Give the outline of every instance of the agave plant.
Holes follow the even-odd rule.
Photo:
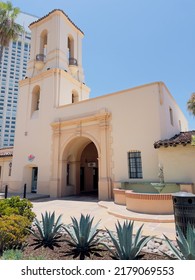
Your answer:
[[[113,233],[107,229],[106,230],[109,235],[114,246],[114,249],[105,244],[104,244],[111,253],[113,259],[122,260],[130,260],[139,259],[140,257],[139,253],[142,249],[152,237],[147,236],[143,237],[141,237],[141,231],[143,227],[143,225],[140,227],[135,235],[133,235],[133,232],[134,222],[129,221],[125,221],[122,226],[119,222],[115,225],[116,227],[116,231],[117,237],[115,237]]]
[[[178,237],[176,237],[177,244],[178,248],[164,235],[166,242],[171,251],[176,258],[182,260],[195,260],[195,228],[188,224],[187,226],[186,237],[184,234],[181,229],[177,224],[176,229],[176,230],[178,234]],[[171,259],[173,259],[173,258],[165,253],[163,253]]]
[[[41,223],[35,218],[34,228],[30,230],[29,231],[34,235],[35,239],[34,238],[35,243],[31,244],[37,246],[33,249],[36,249],[42,246],[45,247],[49,247],[50,249],[54,249],[54,246],[59,247],[60,247],[59,242],[63,241],[58,239],[61,237],[60,230],[62,229],[63,223],[62,225],[61,220],[62,214],[58,217],[56,223],[55,220],[55,212],[51,213],[46,211],[44,215],[42,214],[41,213],[42,219]]]
[[[72,223],[72,225],[68,225],[64,227],[64,228],[67,233],[69,237],[66,240],[70,247],[72,247],[72,251],[71,249],[66,255],[73,255],[73,259],[74,258],[80,257],[80,261],[85,259],[85,257],[90,257],[91,253],[97,256],[101,256],[98,253],[99,250],[98,246],[100,243],[100,238],[96,238],[96,237],[98,233],[97,227],[99,223],[99,221],[93,228],[92,225],[94,218],[92,218],[88,215],[84,216],[82,213],[79,222],[75,217],[71,217]]]

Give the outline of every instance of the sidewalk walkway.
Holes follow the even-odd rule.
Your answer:
[[[162,239],[164,234],[171,239],[175,239],[175,228],[174,219],[173,215],[149,215],[136,213],[126,210],[125,206],[116,205],[111,201],[102,201],[98,202],[97,198],[89,197],[85,197],[81,196],[77,197],[72,197],[57,199],[44,198],[32,201],[33,205],[33,209],[37,216],[39,220],[42,212],[43,214],[46,210],[51,212],[55,211],[56,217],[61,214],[63,215],[62,218],[63,222],[67,224],[71,223],[71,217],[79,218],[81,213],[85,214],[90,214],[94,219],[94,223],[100,221],[99,228],[103,229],[107,228],[110,230],[115,230],[115,224],[118,220],[123,222],[126,219],[135,221],[134,225],[135,231],[144,223],[143,232],[144,235],[150,235],[155,236]]]
[[[26,198],[32,201],[32,200],[36,200],[40,198],[42,199],[45,198],[49,198],[49,195],[38,194],[34,193],[27,193],[26,196]],[[8,199],[9,198],[13,196],[20,196],[18,197],[23,198],[23,193],[10,193],[10,191],[7,195]],[[5,194],[4,192],[0,192],[0,199],[4,199],[5,198]]]

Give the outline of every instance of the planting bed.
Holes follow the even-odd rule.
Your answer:
[[[66,242],[62,242],[60,247],[59,248],[55,247],[54,250],[52,250],[48,248],[44,248],[42,247],[38,249],[34,250],[34,247],[29,245],[33,244],[33,237],[34,236],[30,235],[27,240],[28,245],[24,248],[24,253],[23,251],[24,258],[28,259],[30,257],[41,257],[41,259],[56,260],[73,260],[73,256],[69,255],[70,256],[66,256],[64,255],[72,249],[69,246]],[[110,257],[110,252],[103,247],[102,246],[100,252],[98,253],[102,256],[91,255],[91,257],[85,259],[96,260],[112,260],[111,255]],[[141,260],[165,260],[168,258],[167,257],[157,254],[147,252],[143,252]]]

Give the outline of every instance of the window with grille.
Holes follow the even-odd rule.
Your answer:
[[[129,153],[128,151],[128,156],[129,172],[129,178],[136,179],[134,178],[141,179],[143,178],[142,167],[141,152],[137,151],[130,151]]]

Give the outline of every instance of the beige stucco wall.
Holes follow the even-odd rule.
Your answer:
[[[157,83],[138,87],[96,98],[83,101],[76,104],[72,104],[56,107],[56,95],[59,93],[50,89],[55,88],[55,76],[49,75],[51,72],[44,77],[44,81],[39,81],[41,90],[40,109],[36,117],[30,117],[30,100],[31,90],[36,83],[36,79],[32,80],[29,84],[26,80],[21,83],[20,105],[17,121],[16,138],[14,151],[13,185],[18,186],[24,183],[25,176],[25,168],[31,166],[28,160],[28,155],[32,153],[35,157],[33,162],[33,166],[39,166],[39,192],[43,193],[48,192],[54,196],[60,195],[56,189],[59,181],[62,175],[55,170],[58,161],[63,159],[61,155],[71,139],[84,136],[94,142],[99,152],[98,156],[105,159],[101,162],[101,171],[99,180],[111,181],[113,185],[119,181],[128,181],[128,168],[127,153],[131,150],[140,150],[142,154],[143,178],[139,181],[157,181],[159,159],[157,150],[153,149],[153,144],[162,134],[160,123],[164,117],[159,114],[161,105],[159,101],[159,84]],[[100,129],[101,123],[101,117],[94,117],[102,114],[100,113],[109,114],[109,118],[106,122],[106,132]],[[171,129],[175,135],[176,128],[170,128],[168,123],[163,125],[169,129],[164,130],[163,138],[168,137]],[[61,131],[58,131],[60,127],[55,128],[55,138],[51,127],[51,123],[61,124]],[[106,198],[108,195],[108,190],[104,188],[102,197]],[[163,96],[165,100],[170,98],[169,94]],[[55,182],[53,186],[51,188],[51,181]],[[66,95],[65,89],[62,94]],[[60,150],[58,147],[60,139]],[[27,136],[23,133],[27,131]]]
[[[63,91],[61,87],[59,87],[59,78],[62,84],[66,82],[67,87],[63,88],[70,88],[78,90],[85,100],[85,98],[89,91],[89,90],[84,84],[81,89],[81,84],[77,81],[72,82],[72,78],[68,76],[68,74],[63,71],[55,71],[55,69],[46,72],[46,74],[31,79],[27,79],[21,82],[17,119],[15,138],[13,165],[12,185],[17,189],[21,184],[23,185],[26,174],[26,168],[36,166],[43,167],[39,169],[39,191],[42,193],[48,192],[50,177],[51,179],[52,138],[52,130],[50,125],[54,120],[58,120],[62,116],[68,116],[65,108],[60,115],[58,109],[60,96],[63,96],[64,103],[70,103],[71,95],[71,91],[67,90]],[[40,85],[40,97],[39,110],[31,114],[31,109],[32,93],[35,86]],[[32,153],[35,157],[33,163],[28,161],[28,157]]]
[[[158,150],[159,161],[163,164],[164,168],[164,174],[166,183],[167,182],[173,182],[190,183],[194,183],[195,185],[195,147],[189,144],[185,146],[179,145],[175,147],[168,147],[166,148],[162,147],[156,150]]]
[[[9,172],[10,168],[9,165],[11,161],[12,163],[12,157],[0,157],[0,192],[4,192],[5,188],[5,185],[9,185],[11,177],[9,176]]]
[[[168,139],[172,137],[176,134],[181,131],[187,131],[188,129],[188,123],[186,118],[173,97],[164,83],[159,83],[159,99],[161,106],[159,106],[160,123],[159,124],[161,132],[161,134],[159,140],[162,139],[160,140]],[[173,117],[173,124],[171,124],[170,118],[170,114],[169,110],[170,108],[172,109]]]
[[[142,159],[144,176],[143,180],[157,180],[158,164],[157,154],[153,147],[153,143],[158,139],[170,137],[169,136],[172,130],[172,135],[180,132],[179,128],[170,126],[170,119],[164,121],[163,127],[167,128],[162,133],[160,123],[163,122],[164,114],[160,110],[161,106],[166,107],[166,101],[173,98],[168,94],[164,94],[164,102],[162,106],[159,101],[159,83],[147,85],[104,96],[83,102],[74,105],[75,110],[72,114],[72,105],[60,108],[59,111],[59,115],[66,107],[66,111],[69,117],[68,119],[75,118],[91,112],[95,114],[97,108],[104,108],[111,113],[110,123],[110,148],[111,160],[112,178],[113,181],[124,180],[128,180],[128,175],[127,152],[130,150],[140,150],[142,153]],[[185,117],[183,117],[183,122],[186,123]],[[80,112],[80,115],[74,112]]]
[[[158,151],[153,148],[153,143],[158,140],[168,138],[180,132],[179,125],[171,126],[167,113],[170,105],[173,109],[175,124],[181,122],[184,127],[188,124],[183,115],[164,84],[158,82],[133,88],[95,98],[89,99],[90,89],[83,83],[84,79],[82,65],[82,33],[61,11],[55,11],[31,26],[32,34],[31,59],[29,63],[27,78],[20,82],[20,92],[18,106],[12,174],[10,185],[17,191],[25,182],[29,192],[32,178],[32,167],[38,167],[38,193],[48,193],[53,197],[79,193],[79,169],[82,151],[90,142],[94,143],[98,153],[99,181],[99,199],[110,199],[112,195],[111,189],[121,181],[128,181],[128,162],[127,155],[128,151],[137,150],[141,152],[142,158],[143,178],[138,181],[156,181],[158,177],[158,166],[159,162]],[[48,30],[47,55],[43,69],[37,70],[35,58],[40,49],[40,36],[44,30]],[[67,64],[67,39],[70,34],[74,41],[74,55],[78,62],[78,68],[76,74],[72,73]],[[40,95],[39,110],[32,113],[33,88],[40,87]],[[66,169],[69,161],[71,161],[72,171],[72,186],[66,186]],[[78,92],[79,102],[72,104],[72,91]],[[29,154],[34,156],[33,160],[29,161]]]

